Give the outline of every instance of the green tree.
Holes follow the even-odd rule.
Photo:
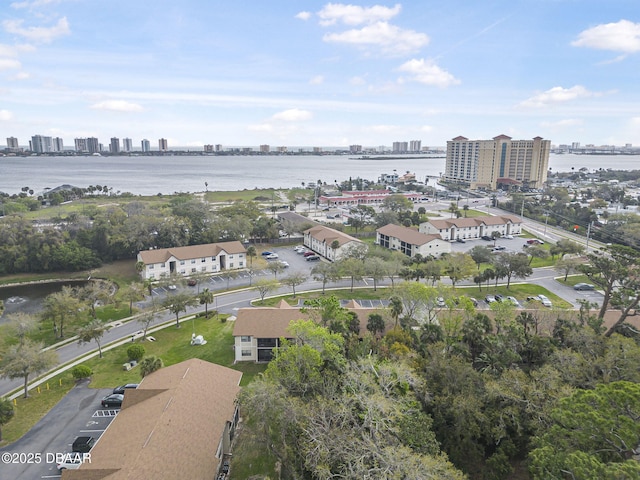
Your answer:
[[[533,245],[526,248],[526,253],[529,257],[529,264],[530,266],[534,258],[538,258],[543,259],[548,258],[550,255],[549,251],[542,246],[538,245]]]
[[[42,316],[44,320],[51,320],[53,324],[53,331],[58,334],[59,339],[64,337],[64,326],[67,319],[73,320],[78,318],[81,307],[81,303],[74,291],[71,287],[64,286],[60,292],[55,292],[47,296],[43,302],[43,311]]]
[[[564,275],[564,281],[566,282],[569,274],[577,272],[579,268],[584,262],[580,258],[572,257],[565,257],[567,258],[562,258],[555,263],[554,268],[556,270]]]
[[[91,314],[94,319],[97,317],[96,311],[96,307],[105,305],[112,302],[112,287],[107,282],[99,280],[92,280],[84,287],[79,292],[79,297],[88,304]]]
[[[640,474],[640,464],[631,458],[637,447],[640,436],[640,384],[623,381],[605,384],[599,384],[592,390],[577,390],[572,396],[560,400],[558,407],[552,410],[551,415],[554,423],[536,439],[536,447],[530,454],[531,465],[530,469],[534,479],[561,478],[638,478]]]
[[[144,346],[136,343],[132,345],[127,348],[127,357],[130,361],[134,361],[139,362],[144,356],[146,352]]]
[[[338,269],[339,268],[342,274],[349,277],[351,281],[350,291],[353,292],[355,281],[363,280],[362,279],[364,275],[365,271],[364,265],[362,261],[356,258],[347,257],[340,260]]]
[[[58,356],[56,352],[51,350],[43,350],[43,345],[28,340],[22,345],[13,345],[9,347],[0,364],[0,375],[5,378],[14,379],[20,378],[23,379],[24,391],[24,398],[28,398],[28,382],[31,375],[42,373],[48,370],[57,364],[58,360]]]
[[[175,314],[176,318],[176,327],[180,327],[179,319],[180,313],[184,312],[186,313],[188,308],[196,305],[198,301],[196,298],[189,294],[185,293],[177,293],[177,294],[169,296],[163,301],[163,307],[168,309],[171,313]]]
[[[14,411],[13,405],[11,401],[7,399],[0,399],[0,443],[2,440],[2,426],[8,423],[13,417],[15,412]]]
[[[103,357],[101,346],[101,341],[104,334],[111,328],[98,319],[94,319],[89,323],[77,331],[78,339],[78,344],[89,343],[95,341],[99,350],[99,358]]]
[[[507,290],[510,286],[510,282],[513,277],[520,278],[525,278],[532,275],[533,271],[529,264],[528,256],[514,253],[499,253],[494,260],[494,272],[503,274],[502,277],[507,277]]]
[[[446,257],[443,261],[443,271],[451,280],[453,288],[455,289],[456,284],[461,281],[472,276],[476,270],[476,265],[472,257],[466,253],[454,252]]]
[[[386,197],[383,201],[381,207],[382,209],[398,213],[409,210],[413,208],[413,204],[408,198],[401,194],[393,194]]]
[[[139,365],[140,367],[140,374],[142,378],[147,376],[158,370],[164,366],[162,359],[156,356],[150,356],[143,358]]]
[[[262,279],[257,281],[256,281],[253,288],[258,292],[260,297],[261,301],[264,301],[265,296],[278,288],[279,284],[276,280]]]
[[[283,284],[292,287],[293,297],[294,299],[296,295],[296,287],[302,284],[307,281],[308,277],[304,274],[300,272],[295,272],[280,280]]]
[[[377,291],[377,286],[378,282],[382,280],[387,274],[388,268],[387,262],[382,259],[378,257],[373,257],[368,259],[365,263],[365,275],[373,279],[374,285],[374,291]]]
[[[339,264],[335,263],[323,262],[319,262],[311,269],[311,274],[313,279],[322,283],[322,294],[325,295],[325,288],[327,283],[332,282],[338,281],[340,278]]]
[[[268,263],[267,268],[270,272],[274,274],[274,279],[277,278],[277,275],[282,272],[286,268],[282,262],[278,261],[272,261]]]
[[[37,329],[37,320],[33,315],[22,312],[17,312],[7,316],[7,323],[10,332],[14,334],[18,339],[20,345],[24,345],[28,335],[29,334]]]
[[[207,288],[204,288],[198,295],[198,300],[200,304],[201,305],[205,305],[205,315],[208,319],[208,305],[214,302],[215,297],[214,293]]]
[[[246,254],[250,261],[250,268],[252,268],[253,260],[257,255],[257,252],[255,246],[251,245],[246,249]]]
[[[368,320],[366,328],[371,334],[375,336],[379,333],[383,333],[385,329],[385,323],[383,318],[381,314],[376,313],[372,313],[368,315]]]
[[[145,288],[143,284],[138,282],[134,282],[129,284],[121,290],[121,296],[124,300],[128,302],[129,306],[129,315],[133,315],[133,303],[140,300],[144,299],[144,294]]]
[[[394,329],[397,329],[398,325],[399,318],[402,314],[404,310],[404,305],[401,297],[397,296],[392,296],[389,300],[389,309],[391,315],[394,320]]]
[[[480,265],[483,263],[491,263],[492,257],[491,250],[487,247],[479,245],[475,246],[468,252],[469,254],[477,265],[478,271],[480,270]]]

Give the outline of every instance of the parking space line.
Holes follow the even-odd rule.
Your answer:
[[[98,432],[103,432],[106,430],[104,429],[101,429],[97,430],[81,430],[79,431],[83,433]]]

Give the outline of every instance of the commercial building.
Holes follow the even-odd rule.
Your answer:
[[[339,207],[363,205],[375,205],[382,204],[386,198],[393,194],[401,195],[413,202],[419,201],[423,194],[416,192],[405,192],[397,193],[388,189],[382,190],[345,191],[339,195],[323,195],[318,198],[319,204],[331,207]],[[397,182],[399,178],[392,176],[389,178],[395,178]]]
[[[133,146],[132,139],[130,138],[124,138],[123,141],[123,151],[128,153],[133,151]]]
[[[120,142],[119,138],[113,136],[110,140],[110,144],[109,149],[111,154],[116,154],[120,153]]]
[[[418,254],[427,257],[429,256],[438,257],[445,253],[451,253],[451,246],[449,242],[443,240],[440,234],[429,234],[421,233],[415,229],[393,224],[389,224],[376,230],[376,243],[384,248],[399,251],[408,256],[413,257]]]
[[[525,190],[542,188],[547,179],[547,174],[551,144],[549,140],[544,140],[540,137],[536,137],[531,140],[514,140],[505,135],[500,135],[490,140],[470,140],[464,136],[459,136],[447,142],[447,148],[444,181],[455,183],[474,189],[494,190],[498,188],[519,189]]]
[[[421,223],[419,227],[419,232],[427,234],[437,234],[441,236],[443,240],[452,241],[459,239],[476,239],[486,236],[490,237],[493,232],[499,232],[501,236],[512,235],[519,235],[521,232],[522,220],[518,216],[506,214],[505,215],[485,216],[472,218],[432,219],[427,222]]]
[[[159,151],[164,152],[168,151],[168,143],[166,139],[165,138],[161,138],[158,140],[159,150]]]
[[[62,480],[88,480],[143,479],[166,480],[186,479],[193,480],[212,480],[218,478],[224,461],[230,459],[232,441],[235,435],[239,417],[237,398],[240,388],[241,372],[196,358],[162,368],[145,377],[136,389],[130,388],[125,390],[122,407],[90,452],[90,461],[86,461],[76,470],[63,470]]]
[[[150,142],[148,139],[143,139],[141,142],[141,151],[144,152],[149,152],[151,151]]]
[[[348,255],[351,249],[363,247],[366,248],[366,245],[358,239],[337,230],[320,225],[318,225],[303,231],[303,242],[306,247],[329,260],[334,261]]]
[[[240,241],[231,241],[208,244],[147,250],[138,253],[137,260],[141,264],[140,274],[143,279],[155,280],[173,275],[189,276],[200,272],[215,273],[227,270],[234,270],[246,268],[246,250]]]
[[[39,135],[33,135],[30,144],[30,151],[37,153],[49,153],[53,151],[52,137]]]

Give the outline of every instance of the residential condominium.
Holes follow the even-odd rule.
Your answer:
[[[166,139],[164,138],[160,138],[158,142],[159,142],[159,151],[165,152],[168,151],[168,143]]]
[[[150,142],[148,139],[143,139],[141,142],[141,151],[144,152],[149,152],[151,151]]]
[[[447,142],[446,162],[444,180],[466,186],[472,189],[493,190],[500,188],[515,188],[525,190],[542,188],[547,179],[547,174],[551,144],[549,140],[544,140],[540,137],[536,137],[531,140],[514,140],[505,135],[500,135],[490,140],[470,140],[464,136],[459,136]]]
[[[15,137],[7,137],[7,149],[12,152],[18,152],[20,149],[18,139]]]
[[[132,152],[133,150],[133,146],[131,138],[124,138],[123,141],[123,146],[122,151],[127,152]]]
[[[120,153],[120,139],[116,137],[112,137],[110,141],[110,153],[115,154]]]

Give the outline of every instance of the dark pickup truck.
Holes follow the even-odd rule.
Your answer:
[[[72,451],[80,453],[88,453],[94,445],[95,441],[94,437],[86,436],[80,436],[75,439],[72,445]]]

